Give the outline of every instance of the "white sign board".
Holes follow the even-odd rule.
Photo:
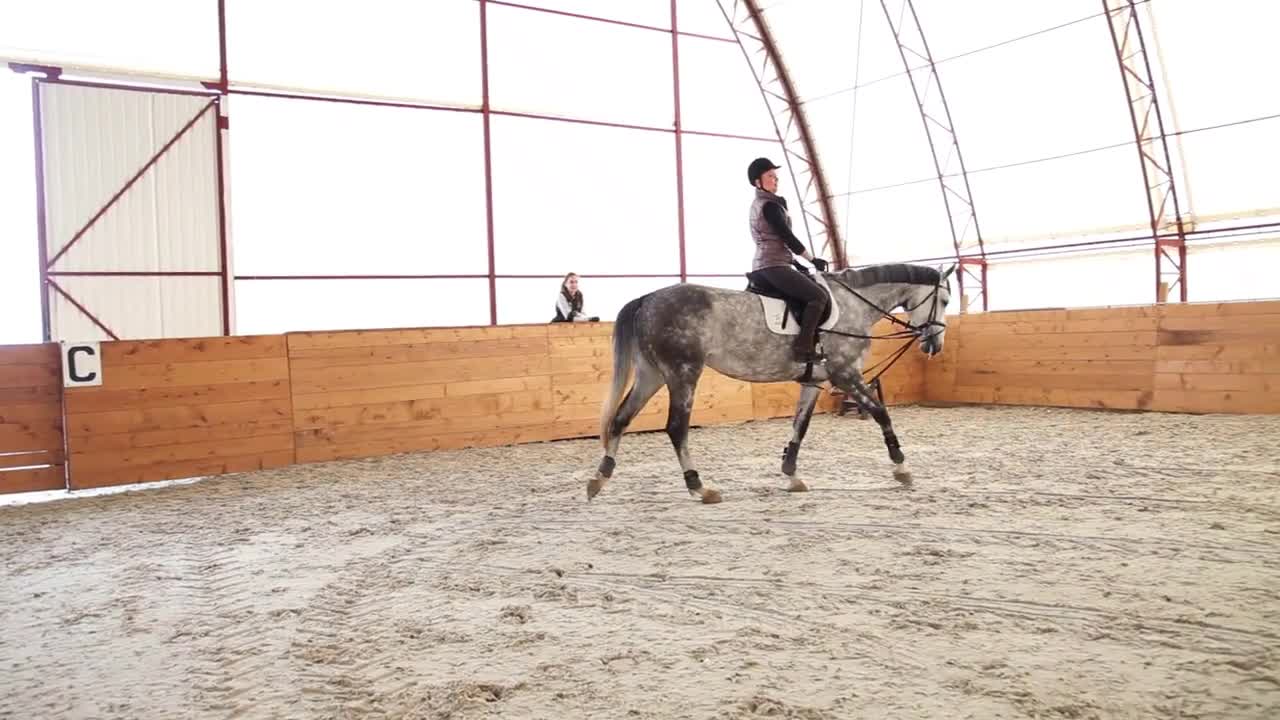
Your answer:
[[[64,387],[69,388],[73,387],[100,386],[102,382],[102,371],[99,341],[89,341],[79,342],[61,341],[61,353]]]

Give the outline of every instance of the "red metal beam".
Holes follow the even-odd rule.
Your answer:
[[[231,270],[229,259],[228,228],[229,214],[227,210],[224,171],[223,131],[228,129],[228,119],[223,113],[224,108],[223,99],[225,95],[216,100],[216,121],[214,126],[217,196],[219,246],[223,331],[224,336],[230,336],[232,331],[231,284],[230,280]]]
[[[493,5],[589,21],[638,29],[661,32],[714,41],[733,43],[732,39],[695,33],[677,31],[674,16],[672,20],[673,24],[670,29],[661,27],[566,11],[543,7],[534,6],[503,0],[482,0]]]
[[[1167,280],[1169,289],[1177,288],[1179,301],[1187,302],[1186,249],[1186,233],[1164,124],[1135,0],[1102,0],[1125,93],[1141,169],[1154,249],[1156,302],[1168,300],[1163,290]],[[1173,207],[1173,219],[1169,218],[1167,212],[1170,201]],[[1150,123],[1152,117],[1157,125],[1153,135]],[[1172,222],[1172,236],[1164,230]]]
[[[958,270],[956,274],[961,303],[961,312],[968,312],[972,302],[977,301],[985,312],[989,305],[988,297],[986,255],[963,157],[940,78],[912,0],[903,0],[900,16],[896,22],[886,0],[881,0],[881,5],[897,45],[904,70],[912,88],[928,143],[949,224]],[[966,278],[977,287],[976,297],[966,301]],[[939,145],[947,145],[950,151],[945,162],[939,156]],[[959,174],[949,172],[950,157],[955,158],[959,166]],[[907,52],[924,61],[923,65],[913,66]],[[916,72],[926,74],[923,90],[917,81]],[[931,92],[936,87],[938,101],[930,102]],[[971,226],[975,237],[972,241],[967,236]],[[919,43],[919,48],[909,42],[907,35]],[[958,184],[954,182],[957,177],[963,182]],[[910,30],[904,24],[910,21]]]
[[[219,277],[224,274],[220,271],[48,271],[48,276],[53,277]]]
[[[495,236],[494,225],[492,167],[490,95],[489,80],[487,23],[487,0],[479,0],[481,61],[483,144],[483,155],[485,183],[486,220],[490,318],[490,325],[497,325]]]
[[[677,0],[671,0],[670,11],[672,56],[674,127],[676,176],[675,180],[677,201],[678,245],[680,278],[682,283],[687,280],[686,236],[683,179],[683,158],[679,51],[679,40],[677,10]]]

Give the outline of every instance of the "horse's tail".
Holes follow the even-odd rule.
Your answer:
[[[613,330],[613,377],[609,392],[603,403],[601,419],[600,436],[602,444],[607,448],[610,438],[610,428],[623,396],[623,390],[627,385],[633,369],[637,350],[637,336],[636,317],[640,308],[649,295],[645,295],[627,302],[619,312],[616,318]]]

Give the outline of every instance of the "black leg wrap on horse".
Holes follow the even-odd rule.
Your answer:
[[[697,471],[695,470],[687,470],[684,474],[687,489],[691,491],[696,491],[702,489],[702,484]]]
[[[783,473],[787,475],[793,475],[796,469],[797,462],[800,445],[795,442],[790,442],[784,450],[782,468]]]
[[[899,464],[904,461],[904,456],[900,449],[900,445],[895,433],[888,431],[884,435],[887,448],[892,462]]]
[[[610,478],[615,467],[616,463],[614,457],[606,456],[601,460],[598,470],[600,475],[605,478]]]

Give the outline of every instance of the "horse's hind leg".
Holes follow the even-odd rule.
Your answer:
[[[721,493],[713,487],[704,484],[694,466],[688,447],[688,432],[696,385],[702,368],[686,366],[667,379],[667,385],[669,389],[670,401],[668,419],[666,429],[683,471],[687,490],[695,497],[700,497],[703,503],[711,504],[722,501]]]
[[[808,490],[807,485],[800,479],[795,477],[799,449],[807,430],[821,390],[820,386],[813,384],[802,385],[793,422],[793,438],[784,451],[782,467],[782,472],[790,478],[789,492],[803,492]]]
[[[612,474],[616,464],[615,457],[619,447],[621,436],[632,421],[664,383],[661,373],[644,359],[640,358],[636,365],[635,381],[611,420],[609,439],[602,459],[595,476],[588,484],[587,493],[589,500],[598,494]]]

